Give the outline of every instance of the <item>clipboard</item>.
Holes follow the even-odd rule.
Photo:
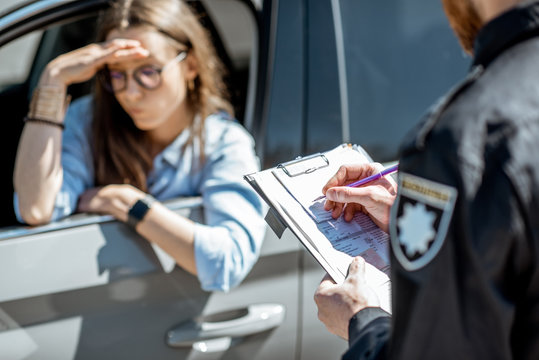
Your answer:
[[[284,170],[282,171],[290,177],[295,177],[300,175],[309,174],[319,169],[329,166],[329,161],[325,155],[321,153],[311,155],[304,157],[299,157],[294,160],[279,164],[276,168]]]
[[[371,286],[378,295],[383,309],[391,312],[389,269],[389,237],[370,220],[366,214],[356,214],[352,222],[347,223],[341,218],[336,220],[331,218],[331,214],[323,209],[323,200],[317,204],[312,201],[321,194],[321,189],[342,165],[349,163],[372,162],[372,158],[358,145],[342,144],[328,151],[297,158],[280,164],[274,167],[243,176],[269,206],[265,221],[280,239],[284,231],[288,228],[337,284],[342,283],[346,276],[348,267],[354,256],[359,255],[363,256],[367,262],[366,275]]]

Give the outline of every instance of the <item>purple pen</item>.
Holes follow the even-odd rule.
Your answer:
[[[395,172],[398,171],[398,164],[394,165],[386,168],[380,172],[367,177],[352,183],[351,183],[345,186],[347,187],[359,187],[368,183],[379,179],[387,175]],[[327,196],[323,195],[312,201],[317,201],[326,197]]]

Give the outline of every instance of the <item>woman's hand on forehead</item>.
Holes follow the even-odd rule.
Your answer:
[[[43,73],[40,81],[41,85],[49,85],[64,86],[89,80],[101,68],[107,64],[113,64],[147,58],[150,54],[149,50],[143,47],[140,41],[132,39],[122,39],[118,38],[106,42],[97,44],[93,43],[59,56],[50,62]]]
[[[105,62],[108,64],[116,64],[132,60],[136,60],[146,58],[150,55],[150,51],[144,47],[142,45],[138,40],[117,38],[106,42],[101,45],[110,52],[110,56],[108,56]]]

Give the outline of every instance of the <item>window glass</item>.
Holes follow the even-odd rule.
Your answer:
[[[470,61],[459,48],[458,43],[448,24],[439,1],[407,0],[375,1],[340,0],[342,16],[349,100],[351,140],[365,147],[376,161],[388,161],[396,159],[399,145],[403,137],[419,120],[428,107],[452,85],[464,76]]]
[[[204,0],[202,2],[206,11],[210,18],[219,38],[215,44],[218,51],[222,50],[220,54],[223,61],[228,68],[228,73],[225,79],[236,114],[236,116],[243,124],[245,121],[246,105],[249,77],[253,75],[250,72],[251,59],[256,44],[257,30],[255,20],[251,11],[245,4],[236,0],[228,0],[212,1]]]
[[[21,2],[20,0],[4,0],[0,1],[0,12],[6,11],[7,10],[13,7]]]
[[[303,21],[302,4],[297,0],[278,1],[278,8],[274,56],[269,65],[270,71],[269,75],[271,87],[269,90],[266,131],[263,156],[264,160],[263,167],[274,166],[278,163],[286,161],[299,155],[303,155],[302,150],[303,92],[304,79],[303,74],[304,55],[303,50]]]
[[[245,4],[234,0],[209,1],[205,0],[203,2],[220,35],[224,45],[236,69],[248,67],[250,58],[254,44],[254,39],[256,35],[256,26],[252,14]]]
[[[340,101],[339,81],[336,51],[336,41],[334,24],[332,14],[331,1],[312,0],[308,2],[307,10],[308,14],[307,23],[308,30],[307,37],[307,58],[306,71],[308,75],[308,80],[306,84],[306,94],[308,98],[307,111],[306,137],[307,141],[306,148],[307,153],[331,149],[342,142],[341,106]]]
[[[48,26],[46,31],[37,31],[20,37],[1,47],[0,56],[0,107],[6,110],[4,116],[8,124],[0,136],[0,149],[5,156],[0,164],[3,169],[9,169],[7,175],[0,183],[0,202],[3,206],[0,216],[0,226],[14,224],[12,174],[18,141],[23,125],[22,121],[28,110],[28,102],[33,89],[37,84],[41,73],[48,62],[62,54],[95,41],[96,35],[96,11],[90,11],[82,16],[67,17]],[[207,25],[219,55],[228,69],[227,83],[231,94],[231,99],[236,111],[237,118],[242,122],[249,79],[250,61],[255,51],[257,32],[254,16],[246,5],[237,0],[221,0],[217,1],[204,1],[209,7],[200,7],[201,2],[193,2],[195,11],[204,11],[200,15],[203,25]],[[69,85],[68,91],[73,101],[91,91],[93,80],[82,83]],[[0,10],[21,2],[17,0],[9,4],[1,3]]]
[[[39,31],[31,33],[13,41],[6,45],[0,48],[0,64],[3,64],[0,68],[0,90],[10,85],[22,83],[25,81],[29,73],[32,63],[42,32]]]

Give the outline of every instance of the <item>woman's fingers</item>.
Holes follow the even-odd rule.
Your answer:
[[[100,55],[96,60],[96,65],[100,67],[105,64],[114,64],[130,60],[148,57],[150,55],[149,51],[145,48],[136,40],[120,39],[116,39],[101,45],[102,51]]]
[[[148,57],[150,52],[147,49],[143,48],[139,41],[126,39],[116,39],[106,43],[96,44],[91,44],[81,48],[60,56],[51,62],[49,66],[49,77],[54,77],[61,80],[66,85],[88,80],[104,65]]]
[[[98,44],[102,47],[106,49],[117,49],[122,48],[137,47],[141,46],[141,45],[140,41],[132,39],[128,39],[118,38],[119,39],[114,39]]]

